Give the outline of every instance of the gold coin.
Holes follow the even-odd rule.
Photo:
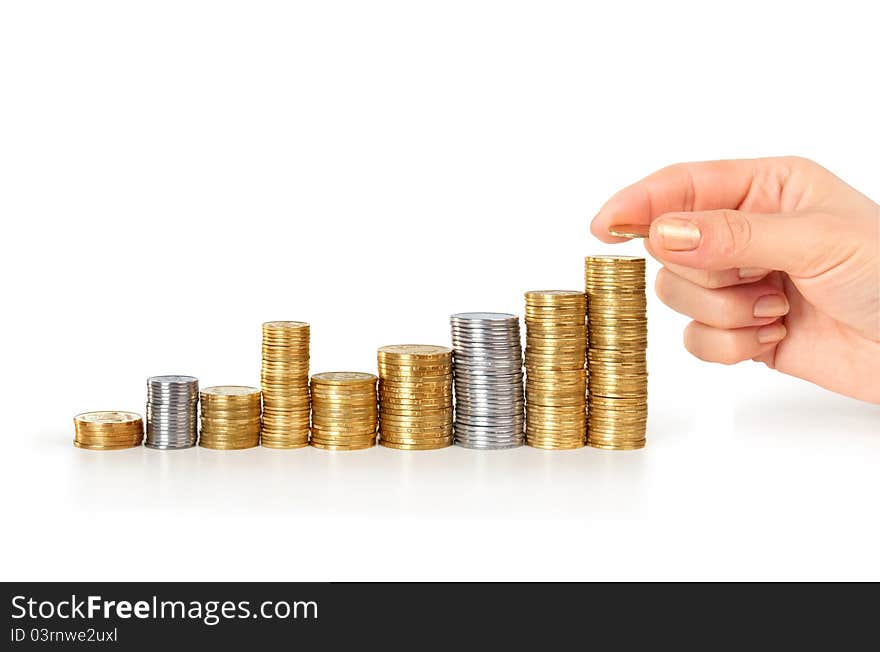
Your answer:
[[[613,225],[608,228],[609,234],[616,237],[627,238],[647,238],[650,231],[650,224],[621,224],[619,225]]]
[[[451,446],[453,443],[453,439],[451,437],[447,439],[429,443],[397,443],[386,440],[379,440],[379,445],[388,448],[400,450],[434,450]]]
[[[440,359],[452,355],[452,349],[444,346],[417,344],[404,344],[400,345],[387,345],[379,348],[377,354],[381,358],[406,359],[412,358],[422,360],[429,359]]]
[[[310,442],[312,447],[329,451],[349,451],[364,450],[375,446],[375,442],[362,443],[350,445],[346,444],[343,445],[319,442],[314,440]]]
[[[206,387],[200,391],[202,399],[224,398],[241,397],[251,398],[255,396],[259,397],[260,393],[259,389],[255,387],[250,387],[243,385],[218,385],[215,387]]]
[[[117,450],[139,446],[143,441],[144,430],[142,417],[134,412],[120,411],[98,411],[78,414],[74,418],[74,445],[79,448],[91,450]]]
[[[317,373],[312,375],[312,383],[316,382],[322,385],[344,385],[369,384],[377,381],[378,377],[370,373],[360,372],[342,371],[344,372],[327,372]]]
[[[260,445],[265,448],[288,450],[307,447],[309,444],[308,439],[293,442],[268,440],[264,435],[261,440]]]
[[[408,382],[417,383],[434,379],[444,379],[453,376],[453,366],[450,364],[445,366],[426,367],[418,369],[408,369],[400,367],[394,368],[390,368],[385,365],[378,365],[380,380],[389,380],[401,382]]]
[[[217,450],[242,450],[259,446],[259,441],[247,442],[225,443],[218,443],[200,440],[199,442],[199,446],[205,448]]]

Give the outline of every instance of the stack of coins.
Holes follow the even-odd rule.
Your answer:
[[[522,445],[524,414],[522,355],[519,319],[516,315],[501,313],[474,312],[451,315],[451,321],[454,362],[455,412],[455,443],[464,447],[482,449],[504,449]]]
[[[325,450],[356,450],[368,448],[375,445],[378,417],[377,394],[377,377],[372,374],[360,372],[326,372],[313,375],[311,381],[313,417],[311,445]]]
[[[275,321],[262,324],[262,365],[261,382],[263,401],[263,419],[262,442],[263,447],[288,449],[308,446],[310,409],[309,394],[309,349],[310,329],[308,323],[293,321]]]
[[[144,426],[140,415],[131,412],[115,411],[98,411],[79,414],[74,417],[75,435],[74,446],[85,449],[94,450],[116,450],[135,447],[142,443],[144,435]]]
[[[647,418],[647,329],[644,258],[620,256],[592,256],[585,259],[585,281],[588,300],[588,358],[589,392],[588,445],[599,448],[617,450],[630,450],[644,447]]]
[[[428,450],[451,446],[453,439],[452,348],[430,345],[392,345],[381,347],[378,351],[379,388],[380,406],[380,445],[390,448],[409,450]]]
[[[526,347],[525,351],[526,385],[526,441],[529,446],[547,449],[576,449],[584,446],[586,434],[586,371],[585,367],[587,342],[586,313],[586,296],[582,291],[526,291],[525,296]]]
[[[199,395],[198,379],[192,376],[174,375],[150,377],[147,382],[147,398],[146,411],[147,415],[146,446],[155,449],[180,449],[195,446],[198,436],[198,420],[197,407]]]
[[[242,386],[216,386],[203,389],[201,393],[201,431],[200,446],[213,449],[226,450],[234,450],[254,447],[260,444],[261,413],[260,390],[254,387]]]

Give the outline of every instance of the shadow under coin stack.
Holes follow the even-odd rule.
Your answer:
[[[473,312],[451,315],[455,400],[455,443],[464,447],[478,449],[505,449],[522,446],[524,417],[522,354],[519,318],[515,315],[503,313]]]
[[[308,445],[310,409],[309,392],[309,351],[310,329],[308,323],[293,321],[266,322],[262,326],[262,363],[261,382],[263,401],[263,416],[262,447],[285,449],[299,448]]]
[[[79,448],[94,450],[117,450],[136,447],[142,443],[144,435],[144,428],[142,419],[137,413],[118,411],[98,411],[79,414],[74,417],[75,433],[74,445]]]
[[[391,345],[378,348],[380,413],[379,444],[385,447],[406,450],[431,450],[450,446],[453,442],[452,348],[430,345]]]
[[[145,445],[150,448],[167,450],[189,448],[195,445],[198,437],[198,414],[197,410],[199,395],[198,379],[192,376],[174,375],[150,377],[147,382],[147,400],[146,411],[147,421]]]
[[[644,448],[647,417],[647,329],[644,258],[621,256],[592,256],[585,259],[585,282],[588,301],[588,329],[589,335],[588,356],[588,444],[594,447],[613,450],[628,450]]]
[[[203,389],[201,393],[201,430],[200,447],[222,450],[235,450],[255,447],[260,444],[261,413],[260,390],[254,387],[242,386],[216,386]]]
[[[311,446],[328,450],[357,450],[369,448],[375,445],[378,421],[377,390],[377,377],[371,373],[353,372],[326,372],[313,375],[311,379],[312,409],[312,429]]]
[[[525,296],[526,347],[525,352],[526,384],[526,443],[531,446],[546,449],[575,449],[585,446],[586,430],[586,296],[582,291],[526,291]]]

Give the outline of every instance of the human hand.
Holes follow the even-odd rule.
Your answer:
[[[814,162],[798,157],[678,164],[663,169],[615,194],[603,207],[591,224],[591,232],[608,244],[626,240],[609,234],[609,226],[625,224],[651,225],[645,248],[664,265],[657,277],[655,287],[660,301],[693,319],[683,335],[686,348],[700,359],[727,364],[753,359],[836,392],[880,404],[880,206]]]

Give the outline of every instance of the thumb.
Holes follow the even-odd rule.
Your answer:
[[[815,213],[763,214],[724,209],[707,211],[666,213],[652,222],[649,235],[651,247],[665,261],[698,269],[717,270],[736,268],[761,268],[783,271],[796,276],[811,276],[819,274],[835,264],[844,247],[848,250],[852,243],[840,243],[840,235],[843,231],[835,216]]]

